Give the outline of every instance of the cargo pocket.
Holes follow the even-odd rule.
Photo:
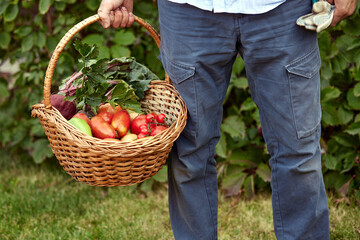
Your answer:
[[[188,117],[186,126],[183,131],[184,135],[191,138],[196,138],[197,126],[197,107],[196,90],[194,77],[195,71],[195,67],[177,63],[173,61],[170,61],[168,57],[163,53],[161,53],[160,58],[163,64],[165,70],[169,76],[173,84],[184,100],[186,104],[188,111]]]
[[[298,139],[304,138],[314,133],[317,129],[321,121],[320,91],[320,77],[319,72],[321,64],[321,61],[318,48],[316,48],[304,56],[285,66],[288,73],[292,105],[295,124]]]

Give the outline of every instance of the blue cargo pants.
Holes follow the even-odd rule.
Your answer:
[[[311,11],[311,1],[289,0],[267,13],[251,15],[223,13],[216,13],[202,10],[186,4],[179,4],[163,0],[158,0],[161,40],[161,60],[174,85],[186,102],[189,114],[187,124],[183,132],[174,145],[172,159],[168,164],[169,198],[169,210],[173,232],[176,240],[217,239],[217,212],[218,204],[216,162],[214,158],[216,145],[219,139],[222,116],[222,106],[236,56],[240,53],[245,63],[247,76],[252,97],[259,109],[263,134],[270,155],[272,200],[274,227],[277,238],[286,240],[299,239],[329,239],[329,222],[327,200],[321,169],[321,159],[319,143],[321,132],[320,80],[319,71],[321,65],[316,33],[297,26],[295,19]]]

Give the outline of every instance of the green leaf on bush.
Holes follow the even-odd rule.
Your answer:
[[[346,110],[342,105],[338,110],[338,119],[339,119],[341,124],[345,124],[344,125],[349,123],[353,118],[353,112],[351,111]]]
[[[92,11],[94,11],[98,9],[99,5],[99,1],[97,0],[89,0],[85,1],[85,3],[88,9]]]
[[[352,152],[345,157],[343,165],[343,170],[341,172],[342,174],[346,172],[350,171],[355,164],[356,163],[356,159],[357,155],[358,155],[356,151],[354,151]]]
[[[49,144],[49,143],[48,139],[38,139],[34,144],[34,150],[32,154],[32,156],[34,160],[35,163],[41,163],[48,157],[52,157],[53,155],[53,153]]]
[[[353,137],[349,135],[342,133],[332,137],[336,140],[336,142],[343,146],[348,147],[357,147],[357,143],[358,141]]]
[[[8,88],[8,86],[6,82],[0,82],[0,99],[6,99],[10,94]]]
[[[248,86],[248,82],[247,78],[243,77],[239,77],[241,78],[234,78],[232,82],[232,83],[234,86],[234,87],[242,89],[246,89]]]
[[[248,111],[254,109],[256,109],[256,105],[253,101],[251,97],[248,98],[243,102],[241,106],[240,111]]]
[[[136,39],[135,35],[131,31],[121,30],[115,34],[114,41],[115,44],[118,45],[122,46],[126,46],[130,45],[134,43]]]
[[[270,182],[271,178],[271,171],[269,167],[267,167],[269,166],[263,163],[260,163],[258,166],[258,167],[256,171],[257,175],[261,178],[266,182]]]
[[[339,165],[338,158],[336,158],[336,157],[329,154],[326,154],[324,158],[325,158],[325,165],[328,169],[333,170],[335,170],[339,168]]]
[[[129,57],[131,54],[131,52],[129,48],[119,45],[115,45],[111,47],[110,50],[112,58],[114,58]]]
[[[254,175],[250,175],[244,180],[244,184],[245,196],[250,197],[248,198],[253,198],[255,194],[255,188],[254,179]]]
[[[23,38],[21,42],[21,48],[22,52],[26,52],[30,50],[31,50],[34,45],[34,36],[33,34],[29,34],[29,35]]]
[[[236,74],[240,74],[245,68],[245,64],[242,58],[240,56],[238,57],[237,57],[233,65],[232,72]]]
[[[347,133],[351,135],[353,135],[360,134],[360,122],[354,122],[356,123],[352,123],[345,131]]]
[[[51,0],[40,0],[39,3],[39,13],[43,15],[48,12],[49,9],[51,5]]]
[[[321,102],[325,102],[330,100],[335,99],[339,97],[341,93],[339,89],[335,87],[327,87],[329,88],[322,89],[321,92]]]
[[[347,93],[347,97],[348,103],[351,108],[356,110],[360,110],[360,97],[356,97],[354,93],[354,88],[350,89]]]
[[[360,83],[357,83],[355,86],[353,92],[354,90],[354,96],[356,97],[360,97]]]
[[[222,158],[226,158],[227,156],[227,149],[226,136],[222,131],[221,134],[219,141],[216,146],[216,152],[218,156]]]
[[[238,172],[231,174],[226,175],[223,179],[222,182],[222,188],[226,191],[225,196],[234,196],[238,194],[239,194],[240,190],[243,185],[245,179],[247,175],[247,174],[241,171],[238,171]]]
[[[229,134],[232,138],[239,138],[239,137],[243,139],[245,136],[245,125],[244,123],[239,116],[238,116],[233,115],[226,118],[221,126],[221,129],[225,132]]]
[[[19,9],[17,4],[12,4],[8,5],[6,9],[3,17],[4,17],[5,22],[10,22],[15,20],[18,14],[19,10]]]
[[[0,4],[0,14],[1,16],[9,5],[10,3],[10,1],[1,1]]]
[[[328,125],[332,126],[340,124],[339,123],[338,115],[336,110],[334,106],[331,104],[325,102],[325,103],[322,104],[322,120],[324,124],[324,125]]]
[[[10,34],[7,32],[0,32],[0,48],[4,49],[8,49],[7,48],[10,42],[11,38]]]

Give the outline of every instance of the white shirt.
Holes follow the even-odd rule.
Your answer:
[[[217,13],[223,12],[230,13],[257,14],[264,13],[269,11],[275,8],[287,0],[169,0],[169,1],[182,4],[186,3],[194,6],[204,10],[213,11]]]

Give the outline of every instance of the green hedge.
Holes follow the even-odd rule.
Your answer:
[[[30,117],[32,105],[41,101],[43,97],[43,79],[52,52],[63,35],[78,22],[96,13],[100,0],[48,0],[32,1],[5,0],[0,2],[0,62],[2,71],[0,77],[0,154],[10,154],[40,163],[47,159],[54,158],[50,147],[43,147],[48,145],[48,141],[38,120]],[[321,144],[323,155],[323,170],[327,188],[336,191],[343,197],[354,193],[360,200],[360,173],[359,168],[360,132],[360,27],[359,3],[355,14],[334,28],[324,31],[318,35],[322,61],[321,76],[321,95],[323,123]],[[221,138],[217,148],[218,174],[222,190],[230,196],[242,193],[250,197],[257,191],[268,190],[270,178],[269,157],[262,137],[258,111],[250,96],[243,61],[238,57],[234,66],[230,84],[224,106],[224,119],[221,130]],[[114,58],[124,56],[133,56],[140,62],[147,66],[159,76],[164,77],[164,72],[160,62],[157,58],[159,52],[150,35],[138,23],[128,29],[103,29],[99,23],[93,23],[75,36],[85,42],[98,45],[102,57]],[[70,42],[61,55],[55,70],[53,81],[53,92],[56,92],[61,80],[69,76],[77,69],[76,53]],[[156,1],[135,0],[134,13],[143,18],[158,30]],[[3,65],[8,62],[14,66],[14,72],[7,75]],[[164,181],[166,175],[160,175],[157,180]]]

